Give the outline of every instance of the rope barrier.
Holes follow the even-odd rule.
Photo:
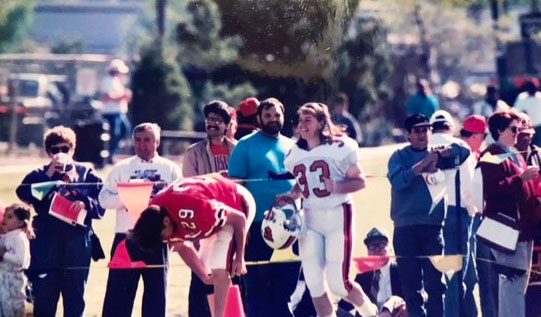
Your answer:
[[[48,268],[36,270],[36,272],[43,274],[50,272],[53,272],[61,270],[87,270],[92,269],[109,269],[109,266],[94,265],[89,266],[73,266],[53,268]],[[279,260],[250,261],[246,262],[246,266],[253,266],[288,263],[296,263],[300,262],[300,259],[282,259]],[[189,268],[186,264],[183,263],[179,264],[148,264],[143,267],[132,268],[134,269],[148,269],[165,268],[178,267]],[[491,259],[474,257],[474,260],[497,265],[503,267],[520,270],[524,270],[524,268],[510,265],[505,265]],[[429,259],[434,256],[443,256],[441,255],[419,256],[404,256],[390,255],[383,258],[396,259]],[[539,269],[535,268],[530,268],[529,272],[541,275],[541,266]],[[133,269],[131,268],[113,268],[116,269]],[[454,256],[460,254],[453,254],[447,256]],[[373,256],[370,258],[378,258]]]

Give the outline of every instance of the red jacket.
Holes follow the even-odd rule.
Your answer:
[[[517,154],[520,163],[520,167],[515,163],[511,157],[499,164],[496,164],[480,161],[480,165],[483,178],[483,193],[485,201],[485,207],[483,213],[488,216],[502,213],[518,221],[518,225],[520,232],[519,240],[523,241],[527,240],[531,240],[535,239],[538,222],[541,217],[541,206],[535,194],[534,181],[523,182],[520,176],[527,165],[522,156]],[[505,150],[495,143],[487,147],[487,149],[481,154],[481,158],[487,152],[495,155],[500,154],[504,154]]]

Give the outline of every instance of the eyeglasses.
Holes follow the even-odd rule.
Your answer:
[[[205,122],[209,123],[222,124],[224,123],[224,120],[220,118],[208,117],[206,119],[205,117]]]
[[[386,248],[388,244],[389,243],[384,242],[380,242],[382,243],[372,243],[367,245],[367,249],[370,251],[380,251]]]
[[[70,151],[70,147],[66,145],[62,146],[51,146],[49,151],[53,154],[58,154],[60,152],[64,153],[68,153]]]

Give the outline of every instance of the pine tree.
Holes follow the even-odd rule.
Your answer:
[[[193,114],[192,109],[191,91],[187,82],[178,65],[159,41],[155,41],[141,49],[141,59],[133,73],[132,80],[133,99],[130,110],[132,121],[135,125],[142,122],[154,122],[159,124],[162,129],[171,130],[178,130],[176,129],[189,130],[192,128],[192,118]]]

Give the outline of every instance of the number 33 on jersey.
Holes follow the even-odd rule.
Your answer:
[[[358,154],[358,144],[352,139],[347,137],[343,137],[332,142],[324,143],[310,150],[301,149],[296,143],[287,155],[285,161],[286,168],[294,175],[304,198],[303,207],[309,209],[325,209],[334,207],[350,200],[348,194],[331,193],[325,186],[324,179],[328,178],[334,181],[339,181],[343,180],[349,167],[357,163],[359,159]]]

